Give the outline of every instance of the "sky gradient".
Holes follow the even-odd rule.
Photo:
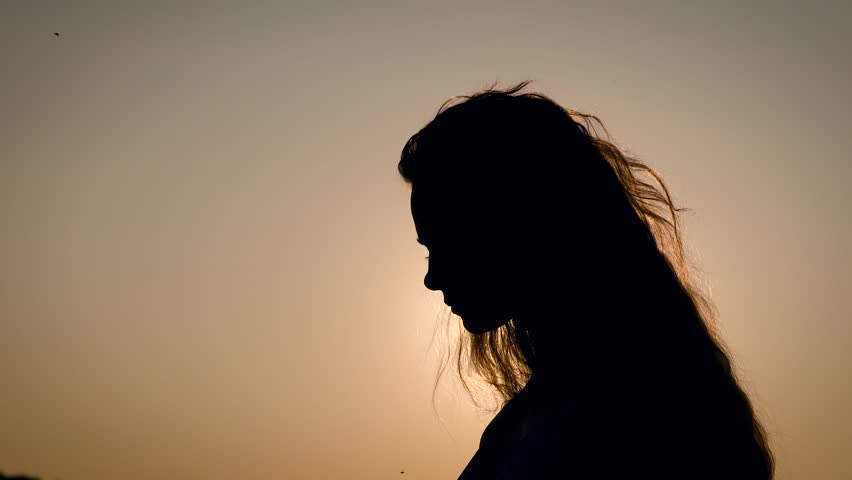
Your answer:
[[[850,59],[852,8],[837,2],[714,2],[692,7],[679,2],[615,2],[363,3],[208,3],[205,7],[81,2],[5,2],[0,8],[0,333],[0,471],[62,480],[180,478],[397,479],[455,479],[473,454],[489,415],[477,412],[449,378],[438,391],[437,417],[430,401],[441,335],[431,342],[439,296],[424,289],[425,249],[418,244],[408,208],[408,190],[395,171],[401,148],[408,137],[430,120],[445,99],[499,82],[503,87],[523,79],[564,106],[600,116],[618,142],[663,174],[677,203],[695,211],[683,217],[687,241],[719,308],[721,330],[777,456],[777,479],[852,479],[852,252],[852,67]]]

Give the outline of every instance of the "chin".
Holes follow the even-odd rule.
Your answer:
[[[508,316],[496,314],[477,315],[470,312],[457,313],[457,315],[461,317],[464,328],[471,334],[480,334],[495,330],[502,326],[510,320]]]

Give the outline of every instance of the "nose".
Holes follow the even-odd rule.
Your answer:
[[[428,265],[427,272],[424,278],[424,284],[427,289],[434,291],[439,291],[441,287],[437,273],[436,263],[434,257],[434,253],[428,257]]]

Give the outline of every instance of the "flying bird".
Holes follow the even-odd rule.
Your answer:
[[[53,34],[58,37],[60,36],[60,34],[56,32],[53,33]]]

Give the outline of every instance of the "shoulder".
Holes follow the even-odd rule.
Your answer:
[[[577,432],[572,430],[569,417],[561,412],[545,411],[547,412],[535,412],[527,418],[526,432],[507,453],[502,460],[496,476],[497,480],[551,478],[560,478],[559,473],[572,469],[571,464],[576,464],[577,454],[581,453],[576,436]]]
[[[552,415],[547,415],[526,396],[520,395],[507,402],[487,426],[482,434],[478,450],[460,476],[459,480],[479,478],[496,478],[497,472],[506,469],[508,463],[513,463],[519,470],[520,478],[526,478],[521,474],[525,464],[534,460],[532,453],[542,454],[541,448],[552,444],[558,438],[553,434],[562,430],[561,423]]]

